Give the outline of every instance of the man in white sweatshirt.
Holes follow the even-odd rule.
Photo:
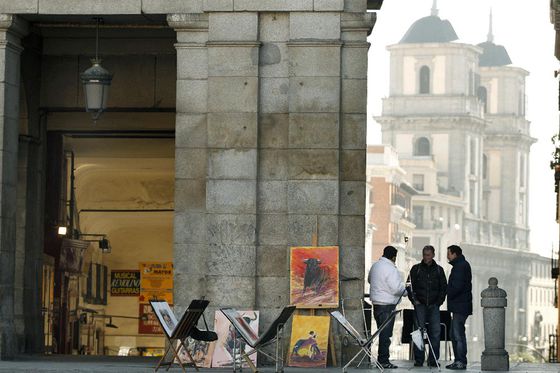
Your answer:
[[[370,284],[370,299],[373,305],[374,316],[378,328],[387,320],[395,309],[398,302],[405,292],[405,285],[395,264],[397,253],[397,249],[392,246],[388,246],[384,248],[383,255],[380,260],[374,263],[370,269],[368,281]],[[394,323],[394,317],[385,328],[381,332],[379,336],[378,354],[377,359],[384,369],[396,369],[398,367],[389,361],[389,351]]]

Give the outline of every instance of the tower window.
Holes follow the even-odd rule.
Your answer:
[[[487,90],[485,87],[481,86],[477,88],[477,95],[483,106],[483,110],[485,114],[487,111]]]
[[[430,141],[425,137],[421,137],[416,140],[414,147],[414,155],[417,156],[428,156],[431,154],[430,145]]]
[[[419,78],[420,84],[420,94],[429,94],[430,92],[430,70],[428,66],[422,66],[420,69],[420,74]]]

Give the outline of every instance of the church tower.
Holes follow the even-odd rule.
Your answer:
[[[387,46],[390,53],[390,95],[383,100],[382,115],[376,119],[381,125],[383,143],[391,145],[397,150],[401,167],[405,170],[407,179],[419,193],[412,197],[412,213],[415,226],[411,248],[405,254],[420,259],[422,246],[430,244],[436,248],[437,261],[448,271],[445,248],[452,244],[460,244],[473,269],[472,295],[478,294],[487,287],[489,277],[499,278],[501,286],[513,300],[506,317],[515,325],[506,332],[506,343],[513,343],[527,335],[527,296],[531,274],[526,268],[532,257],[529,251],[528,196],[529,152],[535,140],[530,135],[529,123],[525,117],[525,80],[528,75],[526,70],[511,65],[511,60],[505,48],[494,43],[491,16],[487,40],[477,45],[456,42],[457,36],[450,22],[439,17],[435,0],[430,15],[416,21],[397,44]],[[483,336],[482,312],[476,308],[469,322],[468,339],[475,341]],[[473,344],[469,354],[479,357],[482,352],[479,344]]]
[[[484,50],[480,58],[480,67],[481,83],[477,93],[482,104],[488,124],[485,132],[483,162],[483,189],[482,218],[494,222],[509,225],[514,235],[506,234],[513,239],[508,246],[528,250],[528,184],[530,147],[535,141],[530,135],[530,124],[525,117],[525,79],[528,74],[526,70],[511,65],[512,62],[504,46],[495,44],[492,26],[492,13],[490,13],[489,29],[487,41],[477,45]]]
[[[417,235],[414,247],[422,246],[423,241],[439,244],[460,242],[463,230],[463,215],[480,220],[482,193],[482,154],[485,126],[483,107],[477,95],[477,90],[480,79],[478,63],[482,49],[473,45],[453,42],[459,38],[450,22],[439,17],[435,0],[430,15],[416,21],[397,44],[387,46],[390,53],[390,94],[383,102],[382,116],[376,119],[381,125],[383,143],[392,145],[398,152],[402,167],[406,169],[408,179],[421,194],[414,198],[413,218],[418,230],[422,231],[422,235]]]

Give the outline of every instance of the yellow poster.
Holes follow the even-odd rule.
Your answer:
[[[139,264],[141,280],[141,286],[139,299],[140,303],[148,302],[151,300],[164,300],[173,305],[173,262],[143,262]]]

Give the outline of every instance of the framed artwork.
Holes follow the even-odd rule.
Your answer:
[[[290,367],[321,368],[326,368],[329,331],[330,325],[330,316],[312,316],[294,315],[293,318],[290,345],[288,363]]]
[[[191,338],[186,338],[185,343],[187,349],[191,355],[195,363],[198,367],[209,368],[211,367],[212,357],[215,348],[216,342],[211,342],[201,341],[195,340]],[[179,358],[183,364],[191,362],[190,361],[184,349],[182,346],[178,354]]]
[[[248,345],[238,336],[236,344],[235,341],[235,329],[228,319],[223,314],[220,310],[215,311],[214,329],[218,336],[212,358],[212,367],[233,367],[233,355],[234,349],[243,349],[245,352],[249,352],[252,348]],[[258,335],[259,313],[258,311],[237,311],[238,314],[251,329],[254,335]],[[253,364],[257,365],[257,353],[250,355]],[[248,367],[244,361],[243,366]]]
[[[290,253],[290,303],[300,308],[337,308],[339,304],[339,249],[336,245],[331,247],[292,247]]]
[[[164,329],[167,335],[171,336],[178,322],[175,316],[168,303],[164,301],[152,301],[150,303],[159,322]]]

